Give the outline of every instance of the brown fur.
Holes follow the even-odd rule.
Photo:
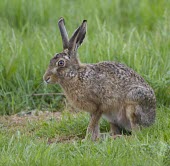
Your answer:
[[[102,62],[95,64],[81,64],[77,56],[77,49],[81,44],[85,36],[86,30],[86,21],[84,21],[78,29],[74,33],[69,41],[64,24],[63,17],[59,21],[59,26],[63,42],[63,52],[55,55],[51,60],[48,68],[44,76],[44,81],[47,83],[56,83],[60,84],[69,102],[75,107],[81,110],[86,111],[90,113],[90,122],[87,131],[87,135],[91,135],[92,140],[96,140],[99,136],[99,121],[101,116],[107,119],[110,123],[111,127],[111,131],[113,135],[121,133],[120,128],[124,129],[128,131],[135,130],[139,128],[139,126],[149,126],[153,123],[155,119],[156,101],[155,97],[154,92],[150,86],[144,81],[144,79],[131,69],[124,65],[120,63],[112,62]],[[64,66],[59,66],[58,64],[61,60],[64,61]]]

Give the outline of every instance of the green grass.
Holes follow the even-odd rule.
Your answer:
[[[158,111],[156,122],[152,127],[144,129],[130,136],[119,138],[114,140],[106,136],[104,140],[102,139],[96,142],[92,142],[88,140],[84,141],[80,141],[84,138],[88,121],[87,115],[85,113],[71,114],[68,112],[64,111],[59,119],[57,119],[53,116],[48,116],[48,118],[39,120],[36,119],[31,121],[31,117],[27,122],[22,116],[23,121],[19,125],[14,123],[12,118],[8,117],[7,120],[1,118],[0,143],[0,165],[48,165],[96,165],[105,165],[109,166],[114,165],[140,165],[151,166],[170,165],[170,159],[169,155],[170,151],[170,120],[169,108],[161,107]],[[108,124],[103,119],[101,122],[101,131],[106,133],[109,128]]]
[[[45,0],[4,0],[0,2],[0,115],[12,115],[19,112],[36,109],[62,112],[62,119],[56,121],[55,118],[43,119],[36,121],[29,120],[20,125],[14,124],[0,116],[0,165],[71,165],[112,165],[170,165],[170,129],[170,113],[170,32],[170,2],[165,0],[144,0],[140,1],[136,0],[93,1],[89,0],[84,1],[80,0],[69,1]],[[143,130],[131,136],[113,140],[107,137],[103,140],[96,142],[85,141],[81,142],[85,135],[86,128],[88,123],[88,116],[84,113],[72,114],[62,111],[65,106],[65,98],[62,96],[33,96],[34,93],[47,93],[62,92],[61,88],[57,85],[44,86],[42,77],[48,65],[50,58],[57,52],[62,51],[62,45],[57,22],[62,15],[65,19],[67,29],[70,36],[84,18],[88,20],[88,29],[85,41],[79,50],[79,55],[82,62],[87,63],[94,63],[107,60],[121,62],[129,66],[142,75],[145,79],[153,88],[155,92],[157,100],[157,118],[155,124],[151,127]],[[101,131],[105,132],[109,130],[108,124],[103,120],[101,123]]]

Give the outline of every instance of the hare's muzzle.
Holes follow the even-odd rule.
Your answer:
[[[50,81],[50,77],[46,77],[48,78],[44,79],[44,82],[48,84]]]
[[[46,75],[47,74],[44,74],[43,79],[46,84],[50,83],[50,76]]]
[[[50,74],[47,73],[49,72],[46,72],[43,77],[43,79],[46,84],[50,83],[51,78]]]
[[[47,69],[47,70],[44,75],[43,78],[44,82],[47,84],[56,84],[58,81],[58,79],[55,73],[54,73],[50,70]]]

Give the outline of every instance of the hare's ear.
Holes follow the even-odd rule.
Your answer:
[[[76,44],[77,44],[77,48],[81,45],[84,39],[86,34],[87,24],[87,20],[83,20],[83,23],[81,24],[79,33]]]
[[[64,19],[62,18],[60,18],[58,22],[58,24],[60,31],[62,39],[63,45],[63,49],[65,49],[63,50],[68,49],[69,44],[69,40],[67,32],[65,26]]]
[[[68,49],[70,56],[72,56],[76,55],[78,47],[81,45],[85,37],[86,31],[87,22],[88,21],[84,20],[81,25],[82,26],[79,26],[73,34],[69,41],[69,45]]]

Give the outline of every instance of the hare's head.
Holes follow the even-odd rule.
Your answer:
[[[64,20],[62,17],[58,22],[58,24],[60,31],[62,39],[63,45],[63,50],[61,53],[57,53],[50,61],[50,63],[43,77],[44,81],[47,83],[58,83],[58,81],[64,77],[65,77],[72,73],[71,72],[76,70],[79,66],[79,61],[77,55],[77,51],[78,47],[82,44],[84,37],[85,39],[86,29],[86,22],[88,21],[84,20],[82,23],[75,31],[70,39],[69,40],[68,35],[64,24]]]

